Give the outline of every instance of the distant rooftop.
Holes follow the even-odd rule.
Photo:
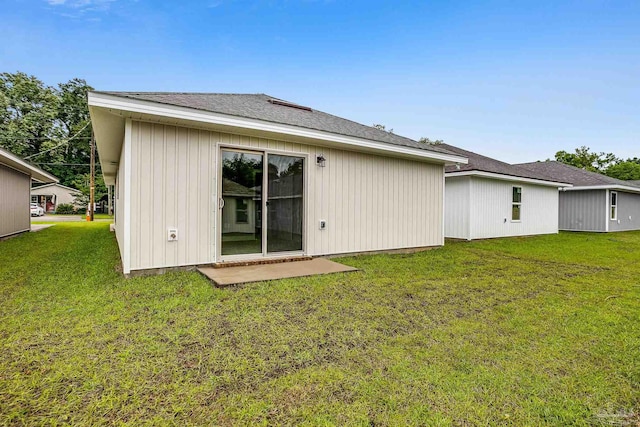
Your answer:
[[[442,154],[453,155],[443,146],[426,144],[382,130],[323,112],[301,105],[264,94],[185,93],[159,92],[125,92],[97,91],[97,93],[182,107],[240,117],[294,126],[387,143],[400,146],[415,148]]]
[[[536,173],[544,174],[552,177],[558,180],[569,183],[575,186],[619,186],[640,187],[637,182],[634,185],[633,181],[626,181],[617,179],[598,173],[589,171],[559,162],[550,160],[535,162],[518,164],[517,166],[527,169]]]
[[[515,165],[510,164],[466,150],[447,144],[439,144],[437,145],[451,152],[468,158],[468,164],[458,166],[446,166],[445,172],[450,173],[470,171],[478,171],[498,174],[522,178],[534,179],[538,180],[562,183],[568,182],[561,180],[540,172],[534,171]]]

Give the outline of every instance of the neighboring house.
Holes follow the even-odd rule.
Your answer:
[[[560,193],[559,226],[560,230],[577,231],[591,231],[602,232],[632,230],[640,229],[640,186],[633,185],[628,181],[624,181],[581,169],[555,161],[545,161],[520,164],[519,166],[536,173],[541,173],[572,184],[573,187],[564,189]]]
[[[30,230],[30,189],[32,180],[40,182],[58,182],[57,178],[25,161],[19,157],[3,149],[0,149],[0,238],[16,234]]]
[[[88,101],[105,183],[115,186],[115,228],[125,274],[140,270],[250,260],[258,260],[437,246],[443,245],[444,164],[467,163],[462,156],[397,135],[265,95],[165,93],[90,92]]]
[[[46,185],[34,186],[31,189],[31,202],[36,203],[45,209],[45,212],[52,213],[56,211],[59,204],[69,204],[78,207],[75,197],[77,196],[81,196],[82,194],[79,190],[56,183],[44,184]]]
[[[472,152],[446,144],[439,144],[446,150],[468,158],[468,164],[460,166],[446,166],[445,211],[445,237],[469,240],[502,237],[558,233],[558,188],[569,185],[558,180]]]

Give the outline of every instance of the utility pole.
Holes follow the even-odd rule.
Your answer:
[[[94,214],[95,192],[95,140],[93,130],[92,131],[90,143],[90,205],[89,207],[90,211],[90,221],[94,221]]]

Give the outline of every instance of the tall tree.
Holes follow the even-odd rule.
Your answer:
[[[75,137],[55,151],[60,166],[52,165],[51,172],[65,182],[72,183],[79,175],[87,173],[90,159],[90,148],[91,128],[87,100],[87,92],[94,89],[88,85],[85,80],[76,78],[64,83],[59,84],[57,93],[59,98],[59,104],[57,112],[57,118],[60,124],[64,129],[66,138]]]
[[[0,145],[6,148],[15,154],[23,157],[37,153],[48,146],[47,141],[62,137],[64,133],[57,123],[57,115],[59,104],[59,99],[54,89],[46,86],[37,78],[18,71],[17,73],[0,73]]]
[[[604,173],[609,166],[618,162],[619,160],[614,154],[601,152],[599,153],[591,152],[589,147],[583,146],[575,149],[575,153],[571,153],[564,151],[558,151],[555,155],[556,161],[594,172]]]
[[[640,162],[636,161],[633,161],[633,159],[627,159],[629,160],[619,162],[608,167],[606,171],[606,175],[615,178],[623,180],[640,180]]]
[[[28,157],[30,161],[57,176],[64,185],[72,186],[89,171],[91,127],[87,102],[87,92],[92,89],[84,80],[76,78],[60,84],[56,88],[48,86],[34,76],[30,76],[22,72],[0,74],[0,146],[5,148],[22,157]],[[97,174],[97,183],[102,182],[102,176]],[[96,194],[97,199],[102,194]]]

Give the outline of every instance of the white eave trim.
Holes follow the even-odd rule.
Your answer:
[[[67,186],[65,186],[56,182],[57,183],[52,183],[36,186],[38,187],[32,187],[31,190],[32,191],[50,187],[55,186],[68,190],[75,193],[81,194],[81,191]]]
[[[571,188],[566,188],[562,190],[567,191],[572,191],[593,190],[614,190],[625,191],[629,192],[640,193],[640,188],[636,187],[627,186],[621,185],[598,185],[594,186],[574,186]]]
[[[0,148],[0,163],[27,174],[33,179],[40,182],[54,182],[56,183],[60,180],[54,176],[37,167],[34,166],[17,156],[5,150]]]
[[[462,156],[445,154],[432,151],[419,149],[354,137],[289,125],[275,123],[254,119],[244,118],[217,113],[198,110],[190,108],[141,100],[137,100],[106,94],[91,92],[88,95],[88,105],[92,106],[131,112],[220,125],[291,135],[294,136],[328,141],[354,147],[360,147],[387,152],[391,154],[401,154],[448,163],[467,164],[468,160]]]
[[[572,187],[572,185],[567,183],[563,183],[520,177],[509,175],[474,170],[474,171],[445,172],[445,178],[465,176],[476,176],[494,179],[516,182],[536,184],[537,185],[549,186],[559,188],[563,188]]]

